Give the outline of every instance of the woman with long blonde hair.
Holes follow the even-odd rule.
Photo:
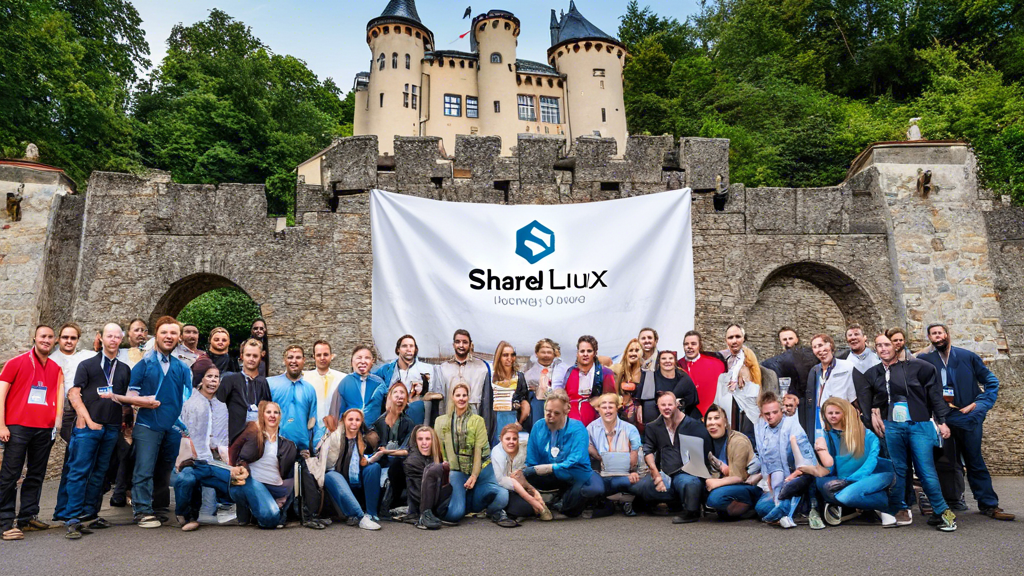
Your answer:
[[[492,404],[491,417],[487,423],[492,447],[499,443],[501,430],[507,425],[513,423],[521,423],[529,419],[531,411],[528,388],[525,375],[517,369],[516,352],[513,346],[505,341],[500,341],[494,355],[491,383],[492,389]]]
[[[855,407],[847,400],[833,396],[824,401],[821,408],[821,418],[824,428],[824,437],[816,439],[815,451],[822,465],[801,467],[804,471],[815,475],[818,489],[826,503],[823,515],[825,522],[833,526],[858,515],[857,510],[874,510],[880,513],[884,527],[896,526],[895,518],[891,514],[888,491],[895,482],[895,473],[890,462],[879,457],[880,444],[876,434],[865,428]]]
[[[229,459],[233,466],[231,473],[232,483],[229,489],[230,496],[237,505],[239,523],[248,523],[253,516],[261,528],[280,528],[285,523],[287,504],[291,498],[294,481],[293,467],[298,453],[295,444],[279,434],[281,410],[277,403],[263,400],[258,407],[257,421],[249,423],[229,449]]]
[[[374,452],[376,437],[371,431],[369,440],[363,436],[364,418],[362,410],[351,408],[342,413],[341,424],[343,434],[337,460],[332,468],[325,473],[324,489],[346,516],[354,521],[358,520],[359,527],[366,530],[379,530],[378,506],[380,495],[381,467],[377,460],[384,454],[376,453],[369,459],[365,454]]]

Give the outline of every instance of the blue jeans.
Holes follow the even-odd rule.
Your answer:
[[[135,464],[132,482],[132,496],[135,515],[153,515],[153,494],[154,476],[157,472],[162,474],[172,468],[180,447],[181,435],[173,430],[157,431],[142,425],[135,425],[133,432],[135,455]]]
[[[378,506],[380,495],[380,487],[381,467],[376,461],[360,469],[360,487],[352,487],[349,483],[347,477],[334,470],[330,470],[325,474],[324,487],[330,496],[343,513],[350,518],[361,519],[364,515],[364,509],[360,504],[356,491],[360,492],[365,503],[365,514],[375,518],[378,516]]]
[[[73,428],[68,449],[68,457],[62,482],[67,503],[62,513],[68,524],[98,515],[102,500],[102,485],[120,430],[119,426],[106,425],[100,430],[92,430],[88,428]]]
[[[670,489],[664,493],[658,492],[655,487],[653,477],[649,476],[643,480],[637,490],[643,499],[647,501],[665,500],[667,495],[678,499],[683,505],[687,512],[694,512],[700,510],[701,498],[704,484],[701,479],[684,472],[679,472],[671,478],[661,471],[662,482]]]
[[[184,517],[188,521],[194,520],[198,517],[199,509],[197,505],[201,500],[198,496],[200,487],[212,488],[216,491],[217,495],[227,497],[229,491],[230,477],[230,472],[223,468],[217,467],[204,463],[197,462],[192,466],[184,468],[178,473],[174,483],[175,501],[175,515]]]
[[[255,517],[259,526],[263,528],[271,529],[286,523],[288,505],[279,507],[275,499],[264,485],[250,477],[246,481],[244,485],[240,486],[230,485],[229,490],[230,497],[235,501],[240,521],[250,514]],[[245,514],[247,510],[249,514]]]
[[[729,506],[735,502],[745,505],[746,510],[753,508],[763,493],[762,489],[757,486],[743,483],[721,486],[710,491],[707,498],[707,506],[715,510],[720,517],[733,517],[729,512]]]
[[[941,491],[934,462],[933,451],[935,447],[936,432],[931,421],[919,422],[894,422],[886,420],[885,425],[885,439],[896,475],[896,483],[889,495],[889,510],[882,510],[891,514],[907,508],[904,497],[907,480],[908,460],[912,460],[923,489],[931,503],[935,514],[942,514],[948,507]]]
[[[813,496],[814,477],[806,475],[801,475],[790,481],[781,483],[778,487],[773,486],[773,490],[762,495],[755,505],[755,509],[758,515],[762,519],[779,506],[783,506],[776,512],[782,512],[780,517],[771,517],[770,521],[778,521],[783,516],[792,517],[803,500],[809,495]],[[777,493],[779,501],[775,502]]]
[[[889,509],[889,489],[895,481],[895,474],[891,472],[878,472],[837,490],[829,484],[838,480],[836,476],[820,477],[816,479],[817,489],[826,503],[836,504],[851,508],[862,510],[878,510],[884,512]]]
[[[622,493],[638,494],[642,481],[635,484],[631,483],[628,476],[609,476],[601,478],[604,490],[602,495],[607,496],[615,494]]]
[[[959,418],[955,416],[946,420],[951,431],[958,459],[962,459],[966,469],[966,476],[972,492],[981,510],[998,507],[998,497],[994,491],[990,475],[983,457],[981,449],[983,434],[983,427],[981,423],[970,429],[961,428],[958,424]],[[959,471],[959,463],[954,461],[954,465]]]
[[[445,519],[450,522],[457,522],[466,514],[467,510],[471,513],[478,512],[486,508],[488,514],[494,514],[502,510],[507,506],[509,496],[508,491],[496,482],[492,466],[488,465],[480,473],[472,490],[467,490],[464,485],[470,475],[456,471],[451,471],[449,476],[451,485],[453,490],[451,500]]]

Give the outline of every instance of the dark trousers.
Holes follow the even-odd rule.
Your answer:
[[[21,523],[26,523],[39,513],[39,499],[50,453],[53,444],[51,428],[35,428],[9,424],[10,438],[5,445],[2,464],[0,464],[0,529],[7,530],[14,526],[15,517]],[[27,472],[20,491],[20,509],[15,516],[15,505],[18,497],[17,483],[27,460]]]
[[[950,429],[953,442],[952,472],[946,477],[956,483],[953,488],[959,487],[959,492],[961,499],[964,492],[963,467],[966,467],[966,478],[974,497],[978,503],[979,509],[984,510],[998,507],[998,497],[993,488],[991,476],[983,457],[981,449],[983,434],[983,427],[981,423],[972,429],[965,429],[960,427],[953,421],[947,423]],[[947,484],[943,482],[943,475],[940,471],[939,479],[945,494]]]
[[[589,500],[603,496],[604,486],[600,476],[592,472],[590,476],[583,480],[577,480],[566,474],[561,476],[556,473],[545,475],[530,474],[526,476],[527,481],[538,490],[558,490],[562,495],[561,513],[570,517],[580,516]]]
[[[509,516],[520,518],[527,517],[531,517],[536,515],[536,513],[532,506],[518,494],[513,491],[509,491],[509,502],[506,508],[506,510]]]
[[[125,502],[131,490],[134,467],[134,446],[127,441],[122,433],[118,438],[116,447],[108,471],[108,479],[113,485],[112,501]]]
[[[956,438],[952,432],[954,428],[950,427],[951,431],[951,436],[943,441],[943,447],[935,449],[934,454],[935,465],[944,499],[949,503],[957,503],[963,498],[966,487],[963,468],[957,455]]]
[[[102,480],[105,475],[110,456],[116,445],[116,439],[119,431],[117,426],[105,426],[99,430],[73,428],[71,443],[68,448],[69,458],[67,462],[61,484],[66,500],[66,507],[61,514],[65,521],[90,519],[96,517],[101,507],[102,495]]]

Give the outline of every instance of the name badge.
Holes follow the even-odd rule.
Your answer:
[[[101,387],[97,387],[97,394],[102,397],[102,396],[113,393],[112,392],[112,386],[105,386]]]
[[[559,448],[557,446],[551,448],[550,452],[552,456],[557,458],[560,452]]]
[[[47,394],[47,389],[40,381],[39,385],[31,387],[27,403],[31,405],[36,405],[47,406],[46,396]]]
[[[258,409],[256,405],[251,404],[247,411],[246,418],[246,422],[252,422],[257,421],[258,417]]]

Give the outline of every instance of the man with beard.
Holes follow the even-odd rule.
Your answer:
[[[383,389],[378,389],[375,393],[382,396],[381,406],[384,406],[383,397],[395,382],[401,382],[405,385],[409,394],[407,413],[416,424],[426,424],[429,417],[426,413],[426,402],[441,398],[440,394],[430,392],[430,380],[435,368],[431,365],[418,360],[418,346],[414,337],[407,333],[398,339],[395,349],[397,359],[374,370],[373,374],[379,377],[384,383]]]
[[[486,417],[481,410],[490,410],[492,401],[491,372],[489,364],[473,355],[473,345],[469,332],[464,329],[457,329],[453,336],[454,356],[438,366],[431,391],[442,394],[440,413],[446,413],[448,408],[445,404],[450,403],[452,386],[461,381],[466,382],[470,388],[469,406],[473,413]]]
[[[133,368],[137,362],[141,359],[144,353],[144,347],[148,337],[148,327],[145,321],[140,318],[135,318],[130,322],[127,335],[128,341],[128,347],[120,349],[117,360]]]
[[[956,483],[962,502],[963,482],[961,461],[966,465],[968,482],[981,512],[991,518],[1006,521],[1014,520],[1015,516],[1001,509],[981,450],[984,420],[997,399],[1000,382],[984,364],[978,355],[968,350],[950,345],[948,329],[944,324],[937,323],[927,326],[928,337],[934,348],[931,352],[918,355],[919,359],[930,363],[938,371],[945,401],[950,404],[951,410],[946,419],[953,441],[951,470],[940,470],[939,478],[945,494],[948,490],[950,483]]]

